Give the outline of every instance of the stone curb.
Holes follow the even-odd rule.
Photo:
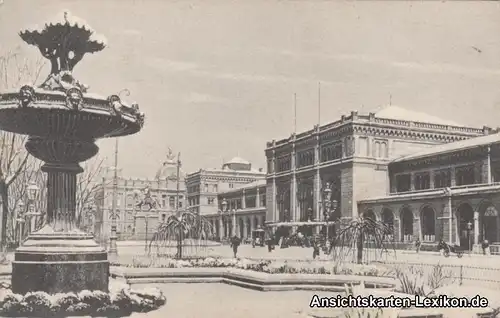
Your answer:
[[[164,283],[225,283],[262,291],[316,290],[331,291],[344,291],[346,284],[359,285],[362,281],[367,289],[381,289],[391,291],[395,288],[395,280],[390,278],[385,278],[370,276],[338,275],[318,274],[269,274],[246,270],[231,268],[121,268],[113,267],[111,270],[111,277],[119,277],[124,278],[129,284]]]

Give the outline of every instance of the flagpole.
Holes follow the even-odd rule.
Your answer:
[[[319,127],[321,123],[321,82],[318,82],[318,121],[317,123]]]
[[[293,130],[294,134],[296,133],[297,129],[297,97],[295,92],[294,94],[294,125]]]

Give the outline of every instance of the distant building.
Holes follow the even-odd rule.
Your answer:
[[[232,225],[228,224],[233,221],[226,218],[226,230],[222,229],[223,224],[221,207],[222,199],[225,198],[229,201],[228,208],[239,211],[239,214],[245,215],[245,221],[254,222],[256,217],[260,221],[265,214],[265,205],[261,205],[261,199],[257,200],[256,192],[257,187],[261,196],[265,198],[264,188],[257,186],[265,183],[265,173],[260,169],[253,169],[251,163],[239,157],[236,157],[231,160],[223,164],[220,169],[201,169],[198,171],[187,175],[186,180],[189,210],[196,212],[210,220],[212,223],[216,238],[220,239],[224,237],[229,233],[227,229],[231,229]],[[248,202],[253,201],[247,207],[254,206],[251,210],[247,210],[243,213],[245,202],[241,196],[243,189],[248,189]]]
[[[243,239],[252,237],[252,231],[264,226],[266,214],[266,182],[264,178],[247,184],[240,185],[235,189],[226,190],[219,193],[217,199],[219,203],[219,207],[217,212],[207,216],[212,225],[216,238],[220,239],[229,237],[235,234]],[[222,210],[224,205],[225,211]]]
[[[218,194],[222,192],[238,188],[243,185],[259,180],[265,180],[265,173],[260,169],[253,169],[251,163],[239,157],[236,157],[231,160],[223,164],[222,169],[202,169],[186,176],[186,181],[188,200],[188,204],[191,211],[199,213],[203,216],[217,214],[219,210]]]
[[[147,231],[149,237],[156,230],[159,223],[165,221],[169,215],[175,213],[177,200],[180,209],[184,209],[186,205],[186,188],[184,180],[184,174],[180,169],[178,185],[177,178],[177,164],[175,156],[170,151],[166,160],[158,169],[155,177],[151,179],[139,179],[125,178],[120,174],[118,178],[117,197],[116,207],[118,216],[117,221],[117,228],[118,238],[123,240],[130,239],[143,239]],[[105,241],[109,238],[110,231],[113,191],[113,172],[109,171],[103,178],[96,195],[96,210],[95,236]],[[156,206],[151,210],[147,207],[138,208],[137,204],[142,200],[147,187]]]

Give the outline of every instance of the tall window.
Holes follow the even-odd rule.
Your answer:
[[[444,169],[446,170],[440,170],[435,172],[434,175],[434,188],[443,188],[450,187],[451,185],[451,173],[449,169]]]
[[[321,148],[321,162],[325,162],[335,160],[342,158],[342,144],[340,143],[331,143],[329,144],[323,145]]]
[[[296,157],[297,159],[297,168],[309,166],[314,164],[314,149],[309,149],[297,153]]]
[[[175,197],[171,196],[169,199],[169,204],[170,208],[175,208]]]
[[[276,168],[277,172],[289,171],[291,168],[291,162],[290,155],[286,155],[277,158],[277,166]]]
[[[475,174],[474,167],[475,166],[471,165],[469,166],[465,166],[456,168],[456,185],[458,186],[475,184]]]
[[[266,205],[266,195],[264,194],[260,196],[260,201],[261,199],[260,205],[261,207],[265,207]]]
[[[396,176],[396,191],[399,192],[406,192],[411,190],[411,178],[410,174],[402,174]]]
[[[219,192],[218,191],[218,185],[216,184],[214,184],[213,187],[215,193]]]
[[[423,173],[419,173],[415,174],[415,189],[417,190],[421,190],[430,189],[430,174],[427,172]]]
[[[256,205],[256,197],[254,196],[246,196],[245,199],[245,204],[246,208],[254,208]]]

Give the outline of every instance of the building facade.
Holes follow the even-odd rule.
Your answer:
[[[268,166],[267,177],[267,213],[266,218],[269,224],[293,221],[305,221],[310,219],[309,214],[313,210],[313,220],[322,220],[322,190],[328,182],[332,190],[331,201],[335,200],[337,206],[332,217],[336,219],[347,220],[358,216],[358,202],[369,198],[385,196],[390,190],[389,163],[396,158],[409,154],[428,149],[433,146],[455,142],[486,135],[490,132],[489,128],[470,128],[395,106],[388,106],[378,112],[363,115],[353,112],[348,116],[342,116],[340,120],[323,126],[315,126],[312,130],[297,134],[292,134],[289,138],[277,141],[268,142],[265,150]]]
[[[147,233],[150,238],[156,230],[160,222],[164,222],[177,208],[182,209],[186,207],[186,189],[183,172],[179,169],[179,180],[177,180],[177,161],[171,152],[165,161],[157,171],[156,176],[150,179],[135,179],[118,176],[116,196],[117,224],[117,230],[118,238],[122,240],[136,240],[143,239]],[[114,185],[114,177],[112,173],[106,173],[96,193],[95,205],[96,210],[95,223],[95,236],[105,242],[109,238],[111,221]],[[151,210],[148,206],[137,207],[143,199],[147,191],[155,205]]]
[[[202,169],[186,176],[188,203],[189,209],[203,216],[211,222],[214,233],[214,239],[219,240],[235,234],[243,238],[251,237],[251,230],[263,225],[266,211],[265,202],[266,198],[265,183],[265,173],[260,169],[253,169],[251,163],[239,157],[236,157],[225,163],[220,169]],[[226,211],[222,211],[222,203],[225,199],[226,205]]]
[[[388,175],[390,180],[390,189],[386,195],[364,199],[357,203],[364,216],[382,221],[394,229],[395,240],[401,242],[411,242],[418,239],[422,242],[434,244],[441,240],[470,249],[474,248],[478,250],[481,243],[486,239],[497,251],[500,244],[500,219],[497,210],[500,204],[500,135],[496,132],[489,135],[437,146],[393,160],[389,165]]]
[[[221,169],[201,169],[198,171],[187,175],[186,180],[188,203],[190,210],[204,216],[217,215],[220,203],[218,199],[218,194],[222,192],[229,191],[258,180],[265,180],[265,173],[260,169],[253,169],[251,163],[241,158],[236,157],[222,165]]]
[[[219,203],[217,212],[207,216],[214,230],[215,237],[220,240],[236,235],[243,239],[252,239],[252,231],[263,227],[265,222],[266,212],[266,183],[265,179],[260,179],[247,184],[241,185],[236,189],[224,191],[218,194],[217,199]]]

